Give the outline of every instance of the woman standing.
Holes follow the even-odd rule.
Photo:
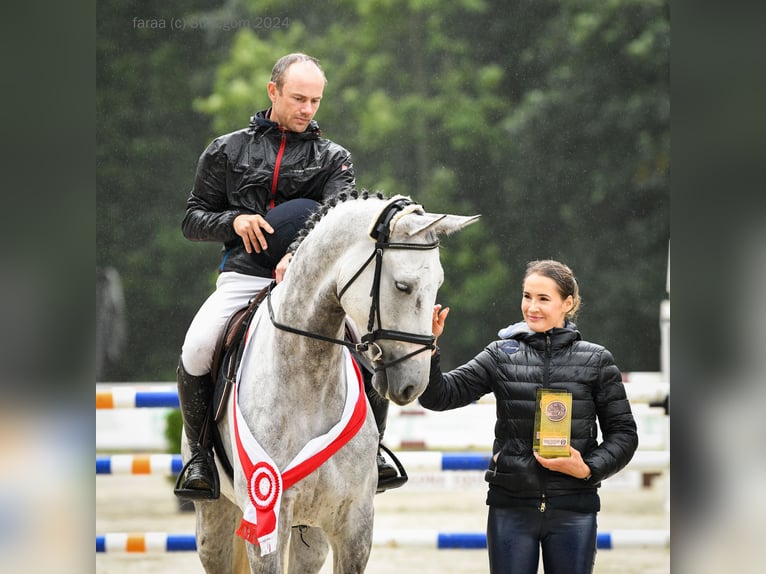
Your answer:
[[[464,406],[491,392],[495,394],[497,419],[491,461],[484,479],[489,483],[487,536],[491,574],[536,574],[541,548],[545,574],[576,574],[593,572],[597,538],[597,513],[600,509],[598,490],[602,481],[618,472],[629,462],[638,445],[636,425],[618,369],[609,350],[584,340],[572,321],[580,305],[579,287],[571,269],[558,261],[546,260],[529,262],[524,280],[521,309],[524,320],[499,331],[500,340],[493,342],[469,362],[447,373],[441,373],[438,346],[433,355],[429,385],[419,400],[424,408],[444,411]],[[537,392],[539,388],[572,393],[570,456],[543,459],[533,448]],[[441,335],[449,309],[435,305],[432,331],[437,338]],[[597,423],[603,439],[597,443]]]

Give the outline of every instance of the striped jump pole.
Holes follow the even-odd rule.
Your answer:
[[[405,467],[415,472],[454,471],[479,471],[488,469],[490,457],[489,453],[456,452],[404,451],[396,454]],[[182,459],[180,454],[155,454],[149,455],[122,454],[96,456],[96,474],[149,474],[172,475],[179,473],[182,467]],[[670,451],[637,451],[626,468],[633,470],[652,471],[660,471],[669,469],[670,459]]]
[[[116,386],[106,389],[96,389],[96,410],[109,409],[159,408],[179,408],[179,402],[177,390],[173,385],[164,384],[145,389],[133,386]]]
[[[441,532],[434,530],[421,530],[398,529],[373,531],[373,546],[394,548],[403,547],[411,547],[445,549],[486,549],[486,534],[482,532]],[[157,553],[187,551],[196,551],[196,538],[194,534],[170,534],[158,532],[145,533],[109,533],[96,536],[96,553]],[[598,532],[597,537],[597,548],[603,550],[631,548],[670,548],[670,530],[615,530],[610,532]]]
[[[96,535],[96,553],[158,553],[188,551],[197,551],[195,534],[174,534],[159,532],[131,533],[117,533]]]
[[[96,391],[96,409],[124,409],[158,407],[178,408],[179,404],[175,383],[144,383],[139,385],[116,385],[110,386],[98,385]],[[625,385],[626,392],[629,400],[634,403],[641,403],[662,402],[669,394],[669,383],[660,381],[639,379],[635,382],[630,382]],[[404,414],[413,414],[426,410],[415,403],[401,408]],[[489,404],[494,403],[494,395],[489,394],[479,399],[478,404]]]
[[[373,536],[373,545],[389,547],[428,547],[440,549],[482,549],[487,547],[485,532],[440,532],[433,530],[420,530],[398,529],[392,530],[374,531]],[[598,532],[597,537],[597,548],[603,550],[629,548],[654,547],[663,547],[668,548],[670,544],[670,535],[668,530],[616,530],[609,532]]]
[[[487,470],[490,459],[490,453],[458,452],[410,451],[397,452],[397,456],[405,467],[414,471],[454,471]],[[637,451],[627,467],[632,470],[654,471],[668,470],[670,462],[670,451]]]
[[[96,474],[123,475],[127,474],[138,475],[163,475],[172,476],[181,472],[183,465],[181,454],[152,454],[148,455],[128,454],[96,456]]]

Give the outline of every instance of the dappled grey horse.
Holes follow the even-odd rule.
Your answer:
[[[273,287],[251,323],[238,381],[218,426],[226,452],[235,470],[233,483],[221,472],[221,498],[209,501],[195,501],[198,553],[207,573],[248,572],[273,573],[306,574],[319,571],[332,547],[335,574],[364,572],[371,551],[377,472],[378,432],[349,348],[364,358],[375,371],[373,383],[380,394],[402,406],[418,398],[427,384],[433,338],[431,331],[432,310],[444,275],[439,259],[439,235],[457,231],[478,218],[428,213],[408,198],[352,192],[329,203],[311,219],[282,282]],[[344,335],[347,320],[358,328],[362,340],[351,343]],[[190,451],[184,437],[183,452],[187,460]]]

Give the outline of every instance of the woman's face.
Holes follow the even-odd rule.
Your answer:
[[[531,274],[524,280],[521,308],[524,319],[531,330],[535,332],[545,332],[555,327],[564,327],[566,315],[572,308],[574,303],[572,295],[562,298],[555,280],[538,274]]]

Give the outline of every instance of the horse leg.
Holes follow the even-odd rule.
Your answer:
[[[333,545],[333,574],[361,574],[365,571],[370,555],[372,543],[372,527],[370,526],[369,531],[362,532],[358,531],[354,534]]]
[[[250,574],[250,565],[245,546],[245,541],[238,536],[234,535],[233,546],[233,571],[237,574]]]
[[[339,530],[333,533],[328,533],[333,552],[333,574],[360,574],[364,572],[368,562],[372,546],[373,524],[374,511],[371,494],[369,504],[355,507],[347,513],[344,523],[337,522],[335,526],[340,526]]]
[[[285,545],[279,542],[280,549],[264,556],[261,556],[261,548],[256,544],[245,543],[251,574],[282,574],[283,570],[282,565],[282,553],[281,548]]]
[[[326,560],[329,550],[327,538],[321,528],[315,527],[302,527],[292,527],[290,538],[288,565],[288,574],[315,574],[319,573]]]
[[[234,534],[242,517],[241,509],[223,496],[218,499],[211,501],[195,500],[197,549],[199,558],[206,572],[213,574],[236,574],[250,571],[246,564],[242,571],[242,558],[244,554],[241,550],[242,541]]]

